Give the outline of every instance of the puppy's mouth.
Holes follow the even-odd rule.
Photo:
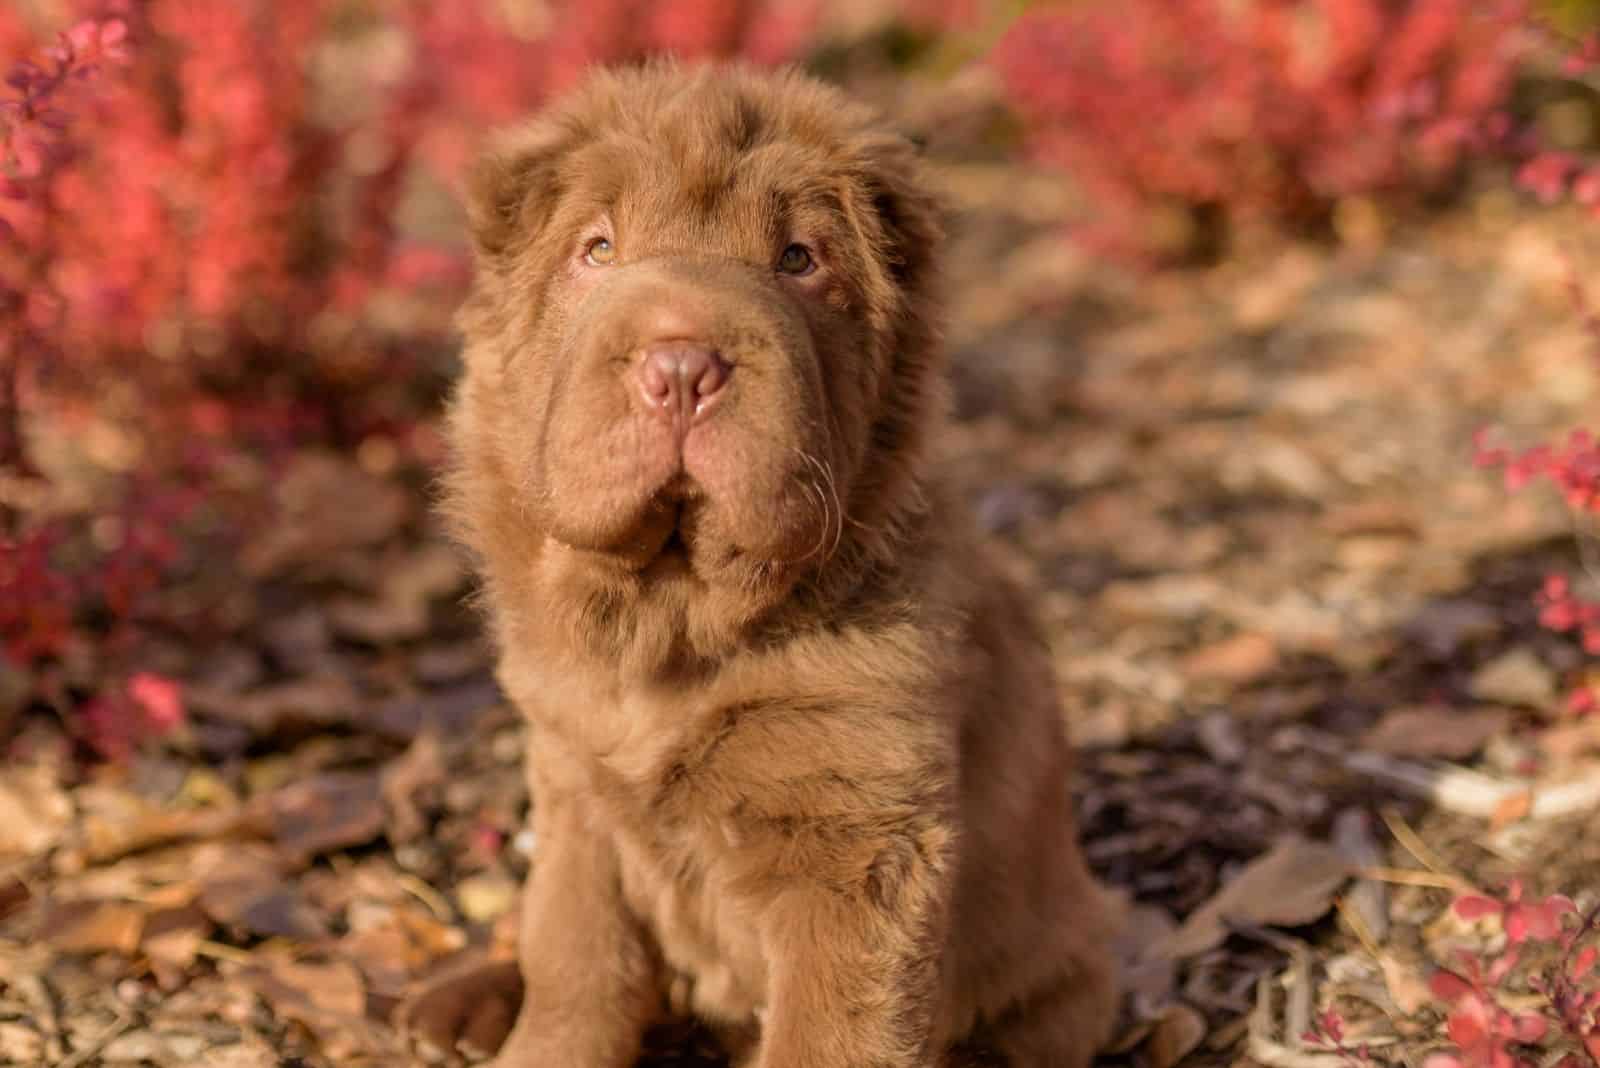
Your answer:
[[[697,516],[703,502],[690,483],[680,476],[662,488],[651,503],[632,547],[631,562],[640,573],[650,577],[687,573],[690,568],[693,533]]]

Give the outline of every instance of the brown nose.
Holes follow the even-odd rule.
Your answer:
[[[713,405],[727,380],[731,369],[714,351],[705,346],[690,341],[667,341],[651,344],[645,351],[636,372],[637,386],[646,408],[659,417],[685,429],[694,421],[705,416]]]

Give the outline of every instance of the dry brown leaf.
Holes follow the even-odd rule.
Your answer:
[[[1533,650],[1520,646],[1510,650],[1479,668],[1469,681],[1468,690],[1474,698],[1489,703],[1539,709],[1549,708],[1555,697],[1556,682],[1554,673]]]
[[[348,962],[308,963],[285,960],[276,960],[244,970],[240,979],[264,998],[277,1016],[300,1023],[318,1037],[325,1057],[339,1059],[379,1044],[373,1029],[365,1019],[366,989],[358,969]]]
[[[380,779],[377,771],[355,772],[331,772],[289,784],[275,793],[270,801],[271,821],[278,845],[296,862],[303,864],[320,855],[367,843],[383,833],[386,816],[380,800]]]
[[[1243,633],[1197,650],[1184,659],[1181,665],[1182,673],[1193,681],[1199,681],[1244,684],[1260,679],[1273,670],[1279,662],[1279,650],[1271,637],[1258,633]]]
[[[1493,737],[1506,729],[1510,721],[1509,713],[1499,708],[1455,709],[1424,705],[1401,707],[1390,710],[1362,736],[1361,743],[1364,747],[1397,756],[1461,760],[1473,756]]]
[[[1280,839],[1268,853],[1251,862],[1184,922],[1177,932],[1163,942],[1160,951],[1171,957],[1188,957],[1215,947],[1227,938],[1230,923],[1264,926],[1299,926],[1316,920],[1332,906],[1334,895],[1350,874],[1350,864],[1335,847],[1290,834]]]
[[[402,995],[407,984],[435,962],[463,947],[466,938],[459,929],[447,926],[412,908],[398,908],[390,911],[385,920],[352,932],[340,940],[340,953],[358,966],[375,992],[392,996]]]
[[[497,684],[490,678],[476,678],[460,684],[416,697],[403,697],[384,702],[374,707],[362,722],[365,728],[392,738],[410,739],[428,725],[450,733],[461,731],[472,725],[478,718],[498,705],[502,698]]]
[[[131,903],[112,901],[76,901],[51,905],[41,924],[40,937],[54,948],[63,952],[113,952],[129,956],[137,951],[142,937],[146,913],[140,906]]]
[[[317,939],[327,934],[325,922],[306,902],[298,887],[288,878],[282,860],[269,849],[255,843],[224,852],[201,876],[199,903],[208,915],[224,926],[266,937]]]
[[[0,922],[22,908],[32,900],[32,893],[27,884],[19,877],[13,874],[0,873]]]
[[[50,768],[40,765],[0,770],[0,862],[40,855],[59,842],[69,826],[72,815],[71,803]]]
[[[184,985],[206,939],[206,931],[198,928],[179,928],[143,938],[141,947],[158,987],[165,991],[172,991]]]
[[[196,714],[244,727],[257,736],[266,737],[285,731],[351,723],[356,720],[360,700],[349,680],[336,675],[318,675],[283,683],[242,694],[224,690],[192,689],[187,697]]]

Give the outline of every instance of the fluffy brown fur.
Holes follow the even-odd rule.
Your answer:
[[[1088,1060],[1113,1020],[1112,909],[1085,869],[1075,841],[1066,747],[1045,652],[1017,595],[986,560],[929,466],[928,439],[943,415],[935,268],[939,216],[909,145],[839,93],[798,75],[660,66],[598,75],[544,116],[504,137],[477,170],[469,205],[480,270],[463,317],[466,372],[452,408],[452,513],[479,560],[505,690],[527,716],[536,854],[524,901],[520,977],[505,967],[439,984],[406,1009],[410,1027],[435,1041],[495,1042],[521,1001],[496,1065],[626,1068],[646,1027],[669,1009],[691,1013],[720,1031],[755,1068],[921,1068],[962,1043],[993,1047],[1021,1068],[1072,1068]],[[662,345],[711,353],[724,382],[705,418],[673,421],[640,399],[641,362]]]

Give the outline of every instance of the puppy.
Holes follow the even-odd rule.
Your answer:
[[[526,715],[535,853],[523,903],[520,967],[456,978],[427,992],[405,1010],[411,1030],[439,1042],[495,1043],[516,1016],[495,1063],[502,1068],[628,1068],[648,1026],[669,1011],[692,1014],[727,1039],[737,1062],[761,1068],[908,1068],[947,1063],[952,1048],[992,1049],[1022,1068],[1072,1068],[1088,1061],[1114,1019],[1113,908],[1087,872],[1075,841],[1067,748],[1046,654],[1019,597],[983,554],[928,458],[944,409],[936,282],[939,212],[909,145],[840,93],[797,74],[664,66],[598,74],[541,117],[501,138],[474,173],[469,206],[478,266],[462,316],[465,367],[448,424],[457,455],[448,508],[479,563],[503,689]]]

